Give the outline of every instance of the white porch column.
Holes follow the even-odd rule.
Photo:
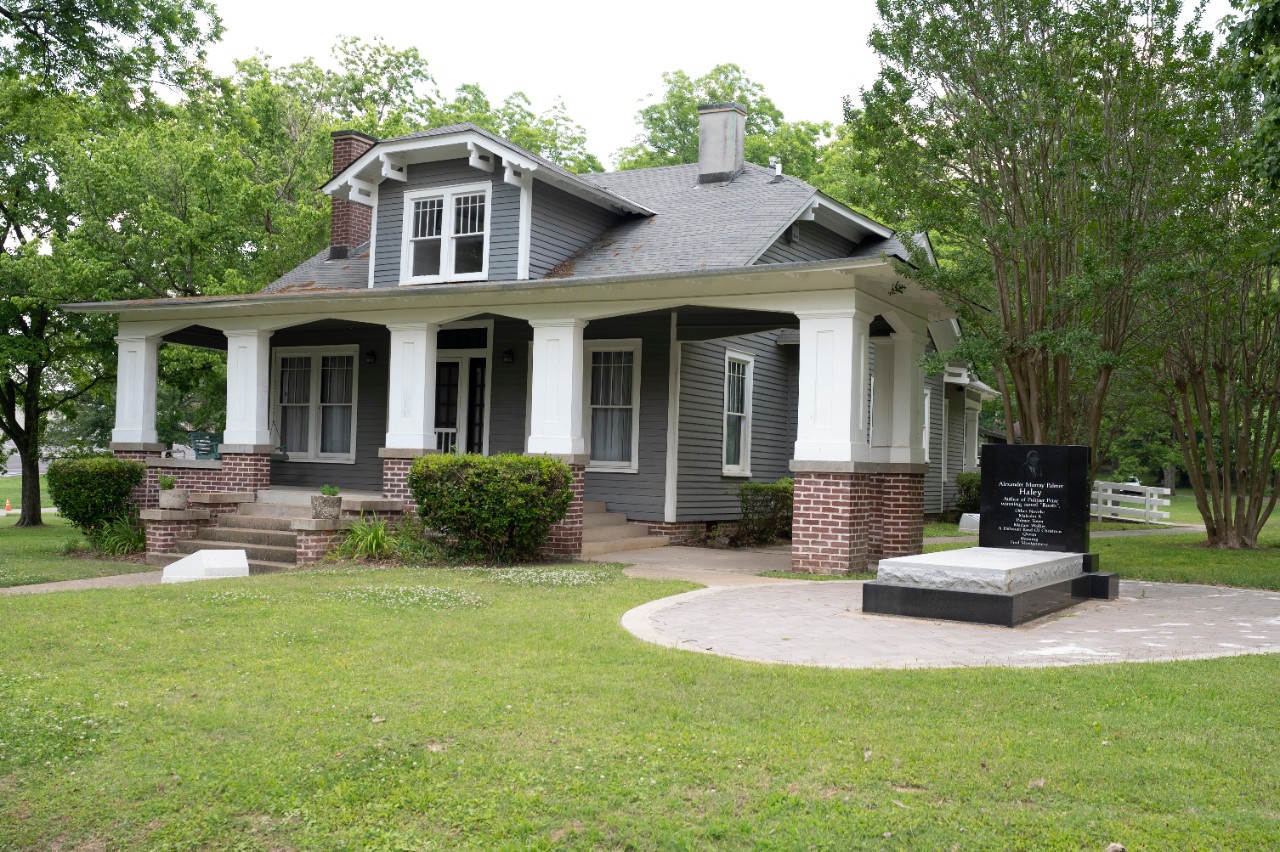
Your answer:
[[[224,445],[264,448],[280,443],[272,435],[270,425],[270,360],[269,339],[273,332],[253,329],[223,331],[228,340],[226,429],[223,438]]]
[[[534,332],[532,356],[532,381],[530,431],[527,446],[527,453],[582,457],[586,455],[583,427],[584,349],[582,332],[588,321],[575,319],[531,320]]]
[[[390,341],[388,428],[385,439],[385,448],[434,452],[437,446],[434,426],[438,323],[408,323],[399,325],[389,325]]]
[[[894,355],[893,410],[894,436],[888,462],[922,464],[926,462],[924,443],[924,372],[920,363],[924,355],[927,339],[924,335],[907,332],[896,332],[892,335]]]
[[[800,358],[797,433],[794,455],[796,461],[843,462],[868,460],[867,361],[870,314],[851,309],[844,309],[797,313],[800,323]]]
[[[982,402],[969,399],[966,391],[964,430],[964,446],[963,471],[968,472],[976,472],[979,468],[979,416]]]
[[[128,328],[122,327],[120,335],[115,338],[118,348],[116,411],[115,425],[112,432],[112,444],[153,444],[157,442],[156,417],[157,373],[159,337],[128,333]]]

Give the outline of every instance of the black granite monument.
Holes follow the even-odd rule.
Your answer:
[[[963,551],[968,557],[947,563],[941,554],[888,560],[877,580],[863,585],[863,610],[868,612],[1014,626],[1088,600],[1118,598],[1117,575],[1100,573],[1097,554],[1089,553],[1090,447],[1080,446],[986,444],[982,449],[981,511],[978,549]],[[1047,562],[1065,566],[1065,572],[1035,580],[1036,565],[1026,565],[1030,578],[1003,591],[963,589],[965,572],[993,570],[1009,557],[983,548],[1044,552]],[[912,576],[917,564],[936,569],[936,580],[927,573]]]

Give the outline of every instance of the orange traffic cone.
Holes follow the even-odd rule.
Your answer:
[[[10,500],[9,498],[6,498],[5,503],[5,511],[7,515],[11,511]]]

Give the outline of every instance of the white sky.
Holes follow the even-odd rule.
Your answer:
[[[223,41],[208,50],[212,71],[229,74],[233,60],[262,50],[281,66],[312,56],[322,64],[331,64],[330,49],[340,35],[384,38],[393,48],[418,47],[443,93],[450,94],[461,83],[477,82],[495,105],[513,91],[524,91],[538,113],[562,97],[570,117],[586,128],[588,148],[609,166],[615,152],[638,134],[635,112],[661,92],[661,72],[680,70],[699,77],[718,64],[734,61],[758,84],[790,120],[840,121],[842,97],[874,82],[878,65],[866,41],[876,14],[873,0],[810,0],[793,5],[695,0],[655,0],[626,4],[564,0],[544,4],[503,0],[475,3],[368,0],[315,0],[305,3],[264,0],[215,0],[226,29]],[[1210,0],[1206,21],[1215,22],[1230,10],[1229,0]]]

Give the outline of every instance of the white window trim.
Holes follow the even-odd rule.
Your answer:
[[[726,349],[724,361],[724,377],[722,385],[722,436],[721,449],[722,475],[732,477],[751,477],[751,437],[752,425],[754,356],[748,353],[736,350]],[[746,364],[744,395],[745,412],[739,465],[728,465],[725,461],[725,440],[729,416],[728,405],[729,364],[734,361]]]
[[[638,474],[640,419],[640,392],[642,342],[640,338],[621,339],[589,340],[584,342],[583,375],[583,433],[588,454],[591,446],[591,357],[593,353],[604,351],[631,351],[633,355],[633,369],[632,408],[633,413],[631,459],[630,463],[588,461],[587,469],[591,472],[601,472]]]
[[[491,242],[492,197],[492,183],[486,182],[416,190],[405,192],[402,224],[401,285],[487,280],[488,275],[488,265]],[[482,193],[485,197],[484,247],[482,257],[482,268],[479,272],[459,274],[444,271],[453,269],[453,210],[454,200],[457,196]],[[444,198],[444,209],[442,219],[443,228],[441,236],[441,275],[412,277],[412,236],[414,202],[434,197]]]
[[[309,428],[309,442],[310,452],[305,456],[289,451],[289,463],[355,464],[357,439],[360,348],[358,344],[345,345],[297,347],[277,347],[272,349],[271,389],[271,410],[273,438],[283,444],[283,435],[277,432],[280,423],[279,380],[282,357],[312,356]],[[351,452],[344,454],[323,454],[319,452],[320,442],[320,394],[321,358],[325,355],[351,355],[353,360],[352,391],[352,411],[350,442]]]

